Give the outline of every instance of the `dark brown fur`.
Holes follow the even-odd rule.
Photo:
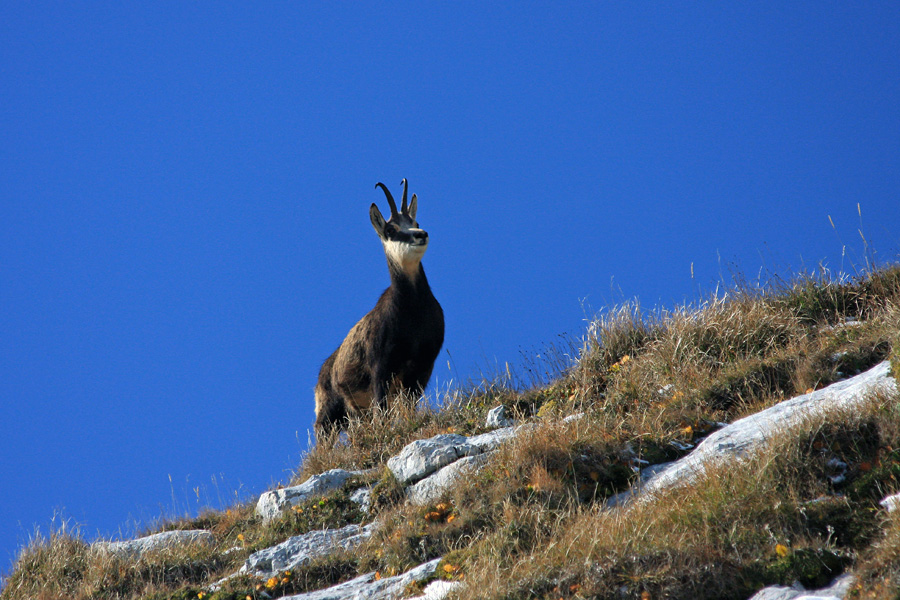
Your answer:
[[[341,345],[322,365],[315,392],[316,408],[315,430],[318,437],[345,426],[350,415],[369,409],[374,404],[382,408],[386,406],[388,399],[399,393],[421,394],[429,381],[435,360],[443,343],[444,331],[443,311],[432,293],[420,261],[421,254],[402,263],[392,252],[387,252],[391,284],[383,293],[373,309],[353,327]],[[403,210],[398,213],[389,192],[384,188],[392,209],[391,220],[385,223],[374,203],[371,210],[373,225],[384,243],[427,247],[427,233],[417,228],[415,220],[416,200],[415,195],[408,209],[406,205],[406,183],[404,179]]]

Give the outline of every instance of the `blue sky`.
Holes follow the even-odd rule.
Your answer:
[[[8,572],[16,547],[58,513],[82,526],[86,537],[124,535],[156,518],[259,492],[287,478],[300,459],[313,417],[313,388],[319,367],[388,284],[385,260],[367,214],[372,201],[386,209],[378,180],[396,191],[405,176],[419,199],[419,223],[431,234],[425,269],[446,315],[447,337],[432,382],[452,385],[533,355],[565,336],[578,340],[589,314],[635,297],[647,308],[695,300],[736,269],[752,280],[762,273],[810,270],[821,262],[838,272],[865,264],[860,228],[880,261],[896,260],[900,241],[900,6],[895,3],[383,3],[7,3],[0,8],[0,455],[0,572]]]

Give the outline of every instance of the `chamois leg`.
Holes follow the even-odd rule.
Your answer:
[[[316,404],[316,418],[314,428],[317,440],[321,440],[326,436],[336,429],[341,429],[345,428],[349,420],[346,404],[343,398],[330,389],[326,389],[321,387],[317,387],[315,396]]]
[[[378,407],[380,409],[385,409],[387,406],[388,383],[385,381],[383,376],[379,373],[375,378],[372,388],[373,400],[373,405]]]
[[[315,430],[317,440],[320,440],[332,433],[333,431],[342,429],[346,427],[349,421],[348,414],[345,407],[342,402],[331,402],[325,410],[316,415]]]

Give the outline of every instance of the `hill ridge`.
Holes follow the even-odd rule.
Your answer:
[[[168,541],[188,537],[193,543],[168,542],[139,551],[134,543],[87,545],[76,531],[58,530],[24,548],[0,596],[4,600],[41,597],[175,599],[379,597],[578,598],[749,598],[758,592],[800,595],[797,584],[810,589],[850,589],[861,597],[891,596],[900,584],[900,519],[881,501],[900,490],[900,405],[895,378],[900,371],[900,267],[889,267],[853,280],[798,279],[776,291],[737,290],[693,308],[686,307],[649,317],[627,304],[593,321],[575,363],[547,384],[518,390],[495,380],[449,394],[438,408],[402,401],[350,424],[346,434],[310,449],[292,482],[249,503],[161,525]],[[716,460],[697,469],[697,455],[720,456],[739,453],[742,469]]]

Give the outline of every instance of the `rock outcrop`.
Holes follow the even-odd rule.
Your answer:
[[[92,546],[97,550],[131,558],[138,558],[146,553],[171,549],[179,546],[194,545],[212,545],[215,541],[213,534],[204,530],[178,530],[163,532],[132,540],[112,542],[97,542]]]
[[[416,482],[445,466],[456,461],[462,457],[480,453],[481,449],[470,443],[466,437],[458,434],[440,434],[428,439],[417,440],[405,446],[399,455],[388,459],[387,464],[388,468],[394,476],[401,484],[406,485]]]
[[[855,582],[855,578],[851,575],[842,575],[834,580],[831,585],[823,589],[812,591],[805,590],[799,584],[795,587],[773,586],[765,588],[756,593],[750,600],[841,600],[845,598]]]
[[[267,579],[281,572],[294,569],[307,564],[315,558],[328,555],[340,549],[351,549],[370,537],[376,526],[371,524],[364,527],[357,525],[351,525],[338,529],[317,530],[301,535],[292,537],[277,545],[254,553],[245,561],[240,573],[249,573],[261,579]]]
[[[435,559],[397,576],[384,578],[378,578],[375,572],[365,574],[354,579],[323,590],[285,597],[281,600],[387,600],[401,597],[402,593],[410,583],[423,580],[433,575],[440,559]]]
[[[795,428],[812,419],[840,410],[852,412],[876,393],[889,393],[896,390],[897,383],[890,374],[890,363],[885,361],[863,373],[812,392],[779,403],[767,409],[736,421],[709,435],[687,456],[659,470],[640,487],[640,495],[646,498],[662,490],[675,486],[689,484],[709,465],[738,460],[751,455],[764,447],[773,431]]]
[[[301,484],[296,486],[277,489],[261,494],[256,507],[256,513],[266,521],[276,517],[285,509],[313,497],[327,494],[342,487],[352,476],[365,475],[366,471],[349,471],[342,469],[334,469],[311,477]]]

